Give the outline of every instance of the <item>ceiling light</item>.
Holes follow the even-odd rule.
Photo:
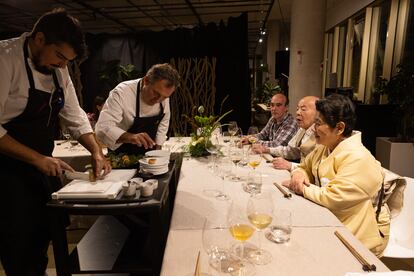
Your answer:
[[[259,43],[262,43],[263,41],[263,39],[261,38],[259,38]]]
[[[287,47],[284,49],[287,51],[290,49]]]

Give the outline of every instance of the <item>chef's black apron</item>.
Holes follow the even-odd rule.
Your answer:
[[[7,275],[44,275],[47,263],[47,250],[50,239],[47,217],[46,204],[50,199],[51,193],[57,189],[59,185],[58,177],[48,177],[31,165],[0,153],[0,181],[1,193],[0,206],[0,220],[2,225],[0,229],[0,255],[2,263]],[[27,38],[24,44],[24,60],[30,87],[28,93],[28,101],[23,113],[3,125],[9,135],[17,141],[46,156],[51,156],[54,148],[54,133],[60,109],[64,106],[64,95],[57,79],[56,72],[52,73],[55,89],[52,94],[35,88],[33,75],[28,63],[28,43]]]
[[[141,80],[137,84],[136,109],[136,116],[134,119],[133,125],[126,132],[137,134],[135,133],[140,133],[145,132],[155,141],[156,136],[159,124],[164,116],[164,108],[160,102],[160,110],[159,114],[154,116],[148,117],[139,117],[140,104],[140,100]],[[147,149],[141,146],[141,147],[134,144],[124,143],[119,148],[115,150],[116,153],[137,154],[142,154],[149,150],[153,150],[151,148]]]

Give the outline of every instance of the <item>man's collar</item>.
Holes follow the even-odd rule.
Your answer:
[[[284,116],[279,120],[278,120],[274,118],[273,119],[276,123],[277,124],[279,125],[280,124],[288,117],[289,113],[286,112]]]

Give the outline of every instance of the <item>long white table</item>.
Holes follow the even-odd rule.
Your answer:
[[[293,195],[291,199],[284,198],[281,192],[272,185],[274,181],[281,181],[289,178],[289,172],[274,169],[263,160],[258,169],[263,173],[263,189],[271,193],[274,203],[274,208],[289,209],[292,213],[292,221],[293,229],[290,242],[286,244],[275,244],[262,237],[262,247],[270,252],[273,257],[272,262],[266,265],[256,266],[256,275],[339,275],[343,276],[348,272],[362,272],[362,266],[334,234],[335,229],[339,231],[368,261],[374,263],[379,271],[389,271],[387,267],[357,240],[330,211],[299,196]],[[207,188],[221,188],[220,179],[207,169],[207,158],[184,158],[177,190],[169,234],[165,250],[161,275],[194,275],[194,269],[198,252],[201,251],[201,260],[202,272],[207,272],[214,276],[219,273],[208,265],[208,258],[202,247],[202,229],[205,218],[213,219],[223,214],[222,205],[217,199],[203,195],[202,191]],[[241,187],[241,182],[225,181],[225,192],[231,196],[232,200],[236,200],[240,205],[245,206],[249,196]],[[258,232],[247,242],[257,244]],[[249,168],[239,168],[239,173],[246,174]]]
[[[75,170],[80,171],[85,171],[85,166],[91,162],[90,157],[91,156],[90,152],[79,143],[73,147],[69,141],[63,140],[54,140],[55,145],[54,150],[52,156],[60,159],[72,166]],[[108,149],[104,148],[102,153],[106,154]]]

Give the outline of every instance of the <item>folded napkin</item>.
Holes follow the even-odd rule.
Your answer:
[[[52,194],[52,198],[57,199],[84,198],[115,198],[119,192],[122,188],[122,184],[131,179],[136,173],[136,169],[129,170],[113,170],[103,179],[95,182],[91,182],[83,180],[74,180],[69,183],[58,191]]]
[[[350,272],[345,274],[345,276],[364,276],[368,274],[370,275],[381,276],[414,276],[414,272],[398,270],[399,271],[385,272],[371,272],[367,273],[367,272],[362,273],[358,272]]]

